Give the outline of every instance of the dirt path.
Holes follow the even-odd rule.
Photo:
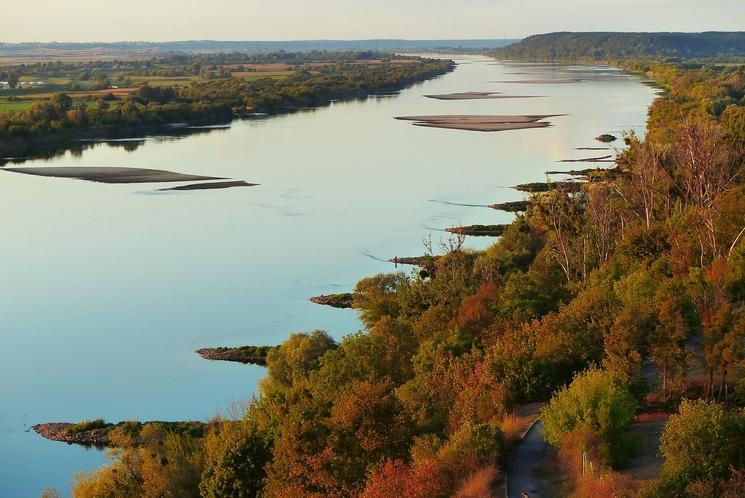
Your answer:
[[[547,498],[549,495],[542,483],[540,477],[537,473],[549,454],[549,445],[542,436],[542,425],[539,420],[530,429],[514,452],[510,460],[510,464],[506,474],[508,498],[523,498],[523,492],[527,492],[530,498]]]

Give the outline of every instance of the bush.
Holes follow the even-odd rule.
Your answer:
[[[199,487],[203,498],[249,498],[257,495],[263,487],[265,474],[264,467],[271,457],[271,444],[258,431],[245,421],[232,422],[225,421],[219,431],[208,434],[205,443],[205,467]]]
[[[109,426],[104,420],[99,418],[100,419],[89,420],[83,421],[72,425],[66,428],[65,431],[68,434],[76,434],[88,431],[105,428]]]
[[[745,418],[742,413],[729,411],[722,405],[714,402],[702,400],[685,400],[681,403],[679,413],[672,416],[666,425],[661,438],[660,450],[664,460],[661,475],[664,483],[673,489],[682,489],[695,481],[710,482],[728,478],[732,470],[745,468],[745,448],[742,443],[745,433]]]
[[[637,408],[637,402],[630,392],[628,386],[609,372],[593,367],[583,373],[576,375],[572,383],[555,394],[549,403],[542,411],[545,438],[555,447],[560,447],[569,433],[579,428],[589,429],[594,432],[608,444],[609,448],[611,463],[616,463],[623,458],[622,435],[634,419]]]

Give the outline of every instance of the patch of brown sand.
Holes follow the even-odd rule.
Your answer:
[[[544,128],[550,126],[550,122],[542,120],[547,118],[562,115],[433,115],[431,116],[402,116],[395,119],[413,121],[415,126],[465,130],[470,131],[492,132],[536,128]]]
[[[497,123],[459,122],[414,122],[415,126],[436,128],[488,132],[505,131],[538,128],[545,128],[550,126],[549,122],[512,123]]]
[[[567,84],[578,83],[584,81],[584,80],[577,78],[569,78],[565,79],[538,79],[516,80],[511,80],[495,81],[491,83],[500,83],[505,84],[509,83],[520,84]]]
[[[440,100],[478,100],[501,99],[526,98],[535,98],[540,96],[505,95],[502,95],[501,92],[460,92],[462,93],[457,93],[433,95],[425,95],[425,97]]]
[[[113,167],[35,167],[30,168],[2,168],[2,170],[12,172],[36,176],[60,178],[70,178],[103,183],[118,184],[162,182],[176,182],[222,180],[226,178],[186,174],[162,170],[139,168]]]
[[[245,182],[246,181],[224,181],[222,182],[215,182],[191,184],[174,187],[159,189],[161,191],[180,191],[203,190],[222,189],[238,187],[245,187],[256,186],[257,184]]]

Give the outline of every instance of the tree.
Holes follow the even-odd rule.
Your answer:
[[[620,162],[629,172],[629,182],[614,182],[615,186],[635,213],[644,220],[646,228],[650,229],[659,216],[669,212],[672,197],[669,191],[672,184],[671,178],[664,165],[668,152],[667,148],[651,139],[640,141],[633,134],[630,139],[631,145],[629,151],[622,156]]]
[[[263,434],[248,419],[238,421],[223,421],[217,430],[207,435],[205,442],[205,463],[199,486],[202,498],[252,498],[258,495],[263,488],[265,475],[264,466],[271,458],[271,442],[267,436]]]
[[[360,498],[437,498],[447,496],[446,488],[439,477],[437,468],[435,463],[430,461],[414,467],[413,468],[398,458],[397,460],[388,460],[370,475],[365,489]]]
[[[621,436],[633,420],[638,406],[636,401],[629,391],[628,386],[611,373],[592,367],[583,373],[577,374],[570,385],[558,391],[551,399],[549,403],[541,412],[545,437],[554,447],[560,447],[568,433],[578,428],[585,428],[595,432],[609,445],[612,459],[622,455]]]
[[[292,334],[279,348],[271,350],[267,356],[268,377],[262,382],[262,388],[266,391],[275,388],[289,388],[296,382],[306,378],[309,372],[318,368],[320,359],[327,351],[337,348],[335,342],[325,331],[315,331],[309,334],[301,333]]]
[[[577,280],[584,280],[587,276],[587,246],[585,238],[576,236],[581,233],[583,223],[583,207],[579,196],[573,195],[561,188],[555,188],[538,197],[541,211],[551,231],[550,245],[553,254],[565,275],[567,283],[571,283]]]
[[[15,71],[11,71],[8,75],[7,77],[7,81],[10,88],[13,89],[17,88],[19,81],[19,75]]]
[[[586,208],[590,237],[595,253],[598,265],[602,265],[610,258],[616,237],[619,231],[619,211],[616,201],[617,195],[612,185],[604,183],[589,184],[585,189],[587,199]]]
[[[728,411],[720,404],[711,401],[699,400],[685,400],[681,403],[679,413],[671,416],[665,427],[661,438],[660,451],[664,460],[661,472],[662,480],[673,489],[681,489],[693,481],[712,481],[728,478],[732,469],[742,469],[745,465],[745,447],[741,444],[745,434],[745,419],[741,413]]]
[[[358,310],[361,320],[366,326],[371,327],[383,316],[397,317],[400,311],[396,290],[405,283],[406,278],[402,273],[397,274],[382,274],[361,280],[356,287],[353,307]]]
[[[657,304],[657,324],[654,331],[649,338],[649,349],[651,361],[661,370],[661,390],[665,398],[669,399],[674,396],[679,387],[678,383],[685,371],[685,364],[689,355],[685,345],[686,340],[694,328],[692,306],[687,295],[682,287],[673,283],[660,290],[653,301]]]
[[[709,252],[714,257],[719,256],[721,249],[717,243],[716,210],[719,196],[733,186],[742,169],[732,156],[732,150],[724,145],[724,138],[721,128],[715,123],[698,119],[688,118],[683,123],[677,135],[673,154],[677,167],[678,177],[678,185],[685,201],[693,210],[698,219],[704,225]],[[702,239],[702,259],[704,252],[704,243]]]

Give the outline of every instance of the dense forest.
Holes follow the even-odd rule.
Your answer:
[[[745,360],[745,131],[745,69],[741,67],[703,67],[639,62],[628,65],[656,80],[666,91],[650,108],[647,137],[628,136],[614,175],[599,176],[579,189],[554,188],[531,195],[527,212],[518,215],[498,242],[483,252],[468,251],[459,237],[446,242],[424,272],[374,275],[358,283],[353,302],[365,329],[336,342],[322,330],[295,334],[267,355],[268,372],[256,396],[236,418],[217,421],[203,439],[156,429],[134,438],[121,431],[111,465],[77,477],[74,497],[359,497],[363,498],[488,497],[494,494],[511,447],[515,444],[514,409],[528,402],[548,401],[541,414],[546,439],[557,448],[570,495],[584,497],[745,496],[745,378],[739,375]],[[637,448],[628,427],[641,414],[670,414],[661,438],[662,467],[658,476],[639,485],[621,473]]]
[[[499,58],[551,60],[584,59],[596,59],[601,60],[635,58],[693,58],[745,56],[745,32],[664,33],[574,32],[560,32],[529,36],[521,41],[496,50]]]
[[[24,156],[65,147],[81,139],[98,139],[140,136],[145,133],[163,130],[164,126],[175,123],[204,124],[226,123],[236,116],[252,114],[274,114],[323,105],[334,99],[361,98],[377,93],[396,91],[406,86],[453,70],[452,61],[421,59],[408,63],[395,64],[384,61],[373,64],[357,63],[368,59],[368,53],[356,53],[353,61],[332,58],[331,62],[318,65],[310,69],[300,68],[287,78],[233,78],[230,72],[216,74],[212,72],[184,86],[151,86],[146,84],[123,96],[117,96],[112,93],[98,93],[92,101],[73,100],[67,93],[59,93],[28,108],[0,113],[0,157]],[[206,56],[190,56],[187,61],[198,67],[222,61],[251,61],[249,56]],[[306,62],[309,55],[278,54],[277,59]],[[50,66],[34,67],[29,70],[49,70]],[[129,71],[133,74],[145,72],[146,68]],[[175,55],[167,61],[178,62]],[[110,87],[107,80],[103,88]]]

